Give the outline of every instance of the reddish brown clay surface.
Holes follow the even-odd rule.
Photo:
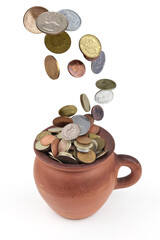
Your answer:
[[[102,157],[90,164],[61,164],[51,159],[45,154],[36,150],[35,151],[36,155],[34,167],[34,176],[37,187],[42,197],[51,208],[60,215],[66,218],[73,219],[83,219],[95,213],[106,201],[114,189],[128,187],[136,183],[141,178],[141,164],[134,158],[127,155],[118,155],[114,153],[114,149],[115,145],[114,140],[108,132],[102,128],[100,130],[99,135],[105,139],[108,152]],[[131,169],[131,173],[127,176],[122,178],[117,178],[118,171],[121,166],[126,166]]]

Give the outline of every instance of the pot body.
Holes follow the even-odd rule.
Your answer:
[[[87,217],[95,213],[105,202],[115,187],[117,179],[118,170],[120,166],[117,160],[116,154],[113,152],[106,160],[96,165],[90,167],[77,169],[57,168],[44,162],[36,156],[35,160],[34,169],[34,176],[37,187],[41,195],[48,205],[56,212],[60,215],[66,218],[73,219],[82,219]]]

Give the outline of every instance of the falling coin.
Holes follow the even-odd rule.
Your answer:
[[[69,31],[74,31],[78,29],[80,27],[81,23],[81,19],[77,13],[71,10],[67,9],[63,9],[59,11],[59,12],[65,16],[67,18],[68,22],[68,26],[66,30]]]
[[[67,105],[63,107],[59,110],[59,115],[62,116],[70,116],[74,115],[77,111],[77,108],[73,105]]]
[[[27,10],[24,16],[23,21],[25,28],[32,33],[38,34],[42,32],[37,28],[36,24],[36,20],[39,15],[44,12],[45,12],[49,11],[45,8],[38,6],[34,6],[36,7],[33,7]]]
[[[96,105],[92,107],[91,113],[93,117],[96,121],[98,121],[102,120],[104,116],[104,112],[102,107],[98,105]]]
[[[68,70],[71,75],[77,78],[82,77],[85,73],[85,67],[84,63],[79,60],[71,60],[73,61],[69,62],[68,66]]]
[[[95,101],[100,104],[103,104],[111,102],[114,96],[114,95],[113,91],[109,90],[101,90],[97,92],[95,96]]]
[[[57,126],[58,127],[63,127],[68,124],[71,123],[73,123],[73,120],[71,118],[64,116],[60,116],[62,117],[58,117],[53,120],[53,125]]]
[[[60,72],[59,66],[57,61],[54,57],[49,55],[49,57],[48,55],[45,59],[45,68],[46,72],[50,78],[54,80],[57,79],[58,79]]]
[[[47,135],[51,135],[51,132],[47,131],[43,131],[36,136],[36,140],[39,141],[45,136]]]
[[[40,141],[37,141],[35,144],[35,149],[41,151],[48,151],[50,149],[50,145],[45,146],[40,143]]]
[[[96,37],[93,35],[88,34],[86,35],[85,35],[81,38],[79,43],[80,49],[85,56],[89,58],[94,58],[98,57],[101,51],[101,44],[97,37]]]
[[[57,53],[58,54],[66,52],[70,47],[71,45],[71,41],[70,37],[66,32],[62,32],[62,33],[56,35],[52,35],[48,34],[45,36],[45,44],[48,50],[54,53]]]
[[[40,141],[40,143],[44,146],[50,145],[56,137],[53,135],[47,135],[43,137]]]
[[[113,81],[109,79],[100,79],[102,80],[98,80],[96,83],[97,88],[104,90],[111,90],[115,88],[116,88],[116,83]]]
[[[101,72],[103,69],[105,62],[105,54],[102,50],[99,56],[96,60],[92,61],[91,66],[91,70],[92,68],[93,73],[97,74]]]
[[[90,121],[90,125],[93,125],[94,121],[94,120],[91,114],[85,114],[84,116]]]
[[[83,163],[93,163],[96,159],[96,154],[91,150],[87,153],[77,152],[77,156],[79,160]]]
[[[81,136],[85,134],[89,131],[90,127],[90,122],[85,116],[81,115],[76,115],[72,117],[73,123],[74,123],[79,126],[80,130],[80,132],[79,136]]]
[[[60,152],[57,157],[62,163],[73,164],[77,164],[77,160],[69,153],[65,152]]]
[[[73,140],[77,138],[80,134],[80,130],[79,126],[73,123],[66,125],[63,129],[61,133],[62,134],[62,138],[65,140]]]
[[[36,20],[36,24],[38,29],[42,32],[48,34],[58,34],[62,32],[66,29],[68,25],[68,21],[66,17],[62,14],[57,12],[44,12],[38,16]]]
[[[98,58],[99,57],[94,58],[90,58],[83,54],[83,56],[84,56],[86,60],[91,61],[91,62],[97,60]]]
[[[90,103],[88,98],[86,94],[81,94],[80,97],[81,104],[84,110],[84,111],[89,112],[90,110]]]

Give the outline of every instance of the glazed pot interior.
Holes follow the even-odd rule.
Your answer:
[[[90,168],[102,162],[107,160],[110,155],[114,152],[115,144],[114,140],[110,133],[108,132],[104,129],[100,127],[100,132],[97,134],[100,136],[106,141],[106,145],[105,149],[108,149],[108,152],[103,156],[98,159],[94,162],[90,164],[67,164],[56,162],[56,161],[51,159],[45,152],[41,152],[35,149],[35,147],[34,146],[34,150],[35,152],[37,157],[46,164],[50,165],[49,166],[61,169],[67,170],[71,169],[74,170],[78,169],[78,170],[86,168]],[[51,126],[45,129],[46,130],[54,126]],[[35,146],[35,141],[34,144]]]

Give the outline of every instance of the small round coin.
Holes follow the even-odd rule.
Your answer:
[[[96,84],[97,88],[104,90],[111,90],[115,88],[116,88],[116,83],[113,81],[109,79],[101,79],[97,81]]]
[[[27,10],[24,16],[23,21],[25,28],[32,33],[37,34],[41,33],[41,31],[37,28],[36,24],[36,20],[39,15],[44,12],[45,12],[49,11],[45,8],[38,6],[34,6],[36,7],[33,7]]]
[[[40,141],[40,143],[44,146],[50,145],[56,137],[53,135],[47,135],[43,137]]]
[[[105,62],[105,54],[102,50],[99,56],[96,60],[92,61],[91,66],[92,72],[96,74],[99,74],[103,69]]]
[[[69,62],[68,66],[68,70],[71,75],[77,78],[82,77],[85,73],[85,67],[84,63],[79,60],[73,60]]]
[[[94,124],[90,127],[89,132],[90,133],[95,133],[95,134],[99,133],[100,129],[100,127]]]
[[[48,34],[58,34],[62,32],[66,29],[68,25],[68,21],[66,17],[62,14],[57,12],[44,12],[38,16],[36,20],[36,24],[38,29],[42,32]]]
[[[113,91],[109,90],[102,90],[98,91],[95,95],[95,101],[100,104],[105,104],[111,102],[114,96],[114,95]]]
[[[67,105],[63,107],[59,110],[59,115],[62,116],[70,116],[74,115],[77,111],[77,108],[73,105]]]
[[[88,34],[86,35],[85,35],[80,39],[79,46],[81,51],[86,57],[90,58],[94,58],[98,57],[101,51],[101,44],[97,37],[93,36],[95,35]]]
[[[45,69],[47,74],[50,78],[54,80],[57,79],[58,79],[59,75],[60,75],[60,71],[59,66],[57,61],[53,56],[49,55],[45,58],[44,65],[45,63]]]
[[[96,159],[96,154],[91,150],[87,153],[77,152],[77,156],[79,160],[83,163],[93,163]]]
[[[72,156],[72,154],[65,152],[60,152],[57,157],[62,163],[73,164],[77,164],[77,160]]]
[[[89,112],[90,110],[90,103],[88,98],[86,94],[81,94],[80,97],[81,104],[84,110],[84,111]]]
[[[74,31],[78,29],[80,27],[81,23],[81,19],[79,15],[75,12],[71,10],[67,9],[63,9],[59,11],[59,12],[65,16],[67,18],[68,22],[68,26],[66,30],[69,31]]]
[[[93,117],[96,121],[98,121],[102,120],[104,116],[104,112],[102,107],[98,105],[96,105],[92,107],[91,113]]]
[[[87,137],[83,136],[81,136],[76,139],[78,143],[82,144],[87,145],[91,143],[91,139]]]
[[[54,53],[60,54],[65,52],[70,48],[71,44],[71,40],[69,35],[65,32],[55,35],[53,35],[47,34],[45,37],[45,45],[49,51],[53,52]]]
[[[81,136],[85,134],[89,131],[90,127],[90,122],[85,116],[81,115],[76,115],[72,117],[73,121],[73,123],[74,123],[79,126],[80,130],[80,134],[79,135]]]
[[[66,140],[73,140],[77,138],[80,134],[80,129],[78,125],[73,123],[66,125],[63,129],[61,133],[63,139]]]
[[[36,136],[36,140],[39,141],[45,136],[47,135],[51,135],[51,132],[47,131],[43,131]]]
[[[47,146],[42,145],[40,141],[37,141],[35,144],[35,149],[41,151],[48,151],[50,149],[50,145],[45,145]]]
[[[73,120],[71,118],[64,116],[60,116],[62,117],[58,117],[53,120],[53,125],[57,126],[58,127],[63,127],[70,123],[73,123]]]

